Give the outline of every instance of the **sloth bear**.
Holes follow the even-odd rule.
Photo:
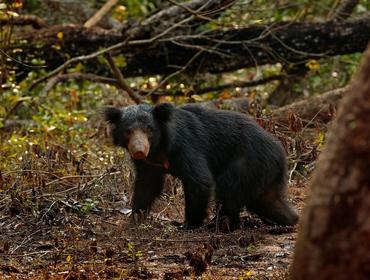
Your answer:
[[[167,102],[153,106],[142,104],[121,108],[107,107],[104,111],[105,119],[113,126],[112,135],[114,144],[127,149],[134,163],[136,174],[133,199],[133,213],[147,213],[156,197],[161,194],[166,172],[182,180],[185,197],[185,228],[195,228],[201,226],[207,214],[207,208],[211,194],[215,194],[220,210],[220,217],[225,217],[229,224],[229,229],[233,230],[239,226],[240,212],[244,207],[267,222],[280,225],[295,225],[299,217],[290,207],[286,199],[287,179],[287,166],[285,152],[280,142],[258,125],[251,117],[231,111],[206,109],[198,105],[191,104],[176,108]]]

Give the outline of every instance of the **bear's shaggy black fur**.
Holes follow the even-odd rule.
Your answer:
[[[280,142],[264,130],[251,118],[245,115],[229,111],[205,109],[197,105],[187,105],[176,108],[170,104],[165,103],[154,106],[139,104],[120,109],[111,107],[105,109],[105,119],[114,126],[112,133],[114,144],[128,149],[133,159],[136,170],[136,178],[133,199],[133,212],[149,211],[152,203],[162,192],[164,174],[169,173],[181,179],[185,195],[185,227],[200,227],[207,213],[207,208],[211,193],[215,193],[220,209],[220,216],[228,218],[231,230],[239,226],[239,213],[243,207],[260,216],[263,220],[281,225],[295,225],[298,219],[297,213],[291,209],[286,200],[287,176],[287,168],[285,152]]]

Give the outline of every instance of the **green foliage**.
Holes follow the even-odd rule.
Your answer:
[[[216,21],[221,25],[236,27],[247,26],[253,24],[257,24],[296,20],[311,20],[320,17],[325,18],[330,11],[330,9],[337,1],[334,0],[316,1],[303,0],[299,1],[270,1],[266,0],[248,1],[238,0],[231,9],[226,10],[223,15]],[[208,26],[211,28],[215,28],[220,26],[214,22],[210,22]]]
[[[39,7],[39,6],[41,2],[41,0],[28,0],[26,1],[25,2],[25,8],[26,10],[31,12]]]
[[[92,210],[95,210],[99,202],[97,201],[95,201],[89,198],[87,198],[82,206],[78,208],[78,211],[81,216],[89,214]]]
[[[135,264],[142,258],[142,252],[140,250],[136,250],[134,243],[129,242],[127,246],[128,248],[128,256],[133,260]]]
[[[310,70],[310,71],[307,75],[306,79],[295,85],[294,91],[298,94],[302,94],[302,92],[306,92],[312,94],[319,94],[332,89],[343,87],[348,84],[351,77],[357,68],[362,54],[351,54],[349,55],[343,55],[319,60],[320,63],[318,67]]]
[[[5,118],[10,118],[14,121],[22,120],[23,128],[14,130],[12,134],[8,134],[2,133],[1,138],[2,141],[0,155],[1,158],[16,158],[21,156],[31,144],[44,145],[48,142],[56,142],[60,145],[68,147],[72,150],[77,150],[81,153],[88,152],[89,148],[86,139],[89,139],[89,135],[94,135],[98,129],[90,124],[88,119],[96,119],[100,118],[99,113],[97,109],[102,107],[106,98],[103,93],[102,87],[98,85],[87,82],[80,82],[72,81],[63,85],[59,85],[45,95],[42,95],[38,89],[32,92],[27,92],[26,87],[30,84],[26,81],[20,84],[15,84],[9,81],[9,88],[0,95],[0,125],[5,126]],[[1,161],[0,166],[6,170],[10,167],[7,161]]]
[[[120,3],[121,3],[127,7],[128,16],[134,18],[142,18],[155,9],[155,5],[156,1],[154,0],[121,0]]]

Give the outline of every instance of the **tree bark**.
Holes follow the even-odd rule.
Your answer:
[[[337,105],[343,96],[347,88],[339,88],[319,95],[310,97],[279,108],[273,111],[273,119],[283,123],[289,122],[288,115],[289,113],[293,113],[302,120],[303,123],[307,123],[313,121],[313,120],[317,121],[318,120],[325,123],[331,121],[336,114],[337,110]]]
[[[342,20],[346,18],[351,15],[353,11],[357,5],[359,1],[360,0],[342,0],[340,4],[332,17],[333,20]]]
[[[369,279],[370,271],[370,176],[369,168],[370,160],[370,45],[364,56],[360,67],[342,101],[337,117],[329,134],[325,149],[321,155],[311,183],[311,192],[302,218],[291,271],[291,279],[303,280],[308,279],[334,279],[338,280],[351,279],[361,280]]]
[[[132,52],[132,56],[128,56],[128,63],[124,71],[128,75],[149,74],[155,72],[159,74],[169,74],[186,66],[183,72],[198,73],[221,73],[258,65],[269,64],[280,62],[285,63],[301,63],[309,59],[364,51],[370,38],[370,15],[359,19],[351,19],[341,22],[322,22],[318,23],[288,22],[275,25],[254,26],[247,28],[229,30],[225,32],[216,31],[208,33],[206,38],[194,38],[186,40],[186,36],[179,38],[167,38],[142,52],[139,48]],[[198,56],[189,66],[188,63],[194,56]]]
[[[161,74],[167,75],[180,70],[184,73],[220,73],[258,65],[280,62],[287,63],[301,63],[309,59],[364,51],[370,38],[370,14],[360,18],[336,21],[310,23],[300,22],[288,22],[276,24],[253,26],[246,28],[229,30],[224,32],[218,31],[212,31],[202,36],[194,34],[187,36],[179,26],[180,35],[173,31],[166,34],[153,41],[144,39],[161,32],[156,29],[151,32],[146,32],[127,30],[123,33],[95,28],[87,29],[81,26],[56,26],[25,34],[17,39],[23,43],[13,46],[17,51],[14,57],[27,63],[30,58],[39,57],[45,60],[48,69],[53,69],[65,62],[68,57],[88,54],[97,50],[129,39],[127,44],[119,51],[125,56],[127,64],[122,71],[125,77]],[[20,65],[16,65],[22,71],[28,72],[31,68]],[[63,35],[62,40],[56,36],[60,31]],[[95,61],[92,70],[99,68]],[[139,34],[141,38],[134,37]],[[9,55],[13,55],[10,49]]]
[[[32,15],[21,15],[14,17],[1,15],[0,18],[0,26],[11,25],[16,25],[20,26],[31,25],[34,29],[39,29],[47,27],[47,23],[42,19],[36,16]]]

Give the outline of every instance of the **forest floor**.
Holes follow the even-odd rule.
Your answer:
[[[292,256],[298,227],[281,227],[267,226],[256,217],[243,213],[242,220],[242,228],[230,233],[217,232],[213,229],[204,228],[191,231],[180,230],[170,223],[173,217],[178,220],[183,210],[181,190],[170,199],[165,196],[160,199],[150,217],[142,224],[134,224],[128,216],[124,214],[129,209],[121,208],[119,201],[114,208],[102,211],[98,208],[90,210],[87,215],[66,210],[72,208],[70,199],[54,200],[48,204],[42,218],[37,221],[14,212],[24,211],[19,207],[27,207],[20,201],[23,205],[10,204],[11,211],[0,213],[0,279],[285,279]],[[293,205],[301,211],[306,189],[302,184],[293,184],[288,191]]]

